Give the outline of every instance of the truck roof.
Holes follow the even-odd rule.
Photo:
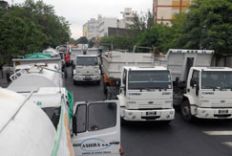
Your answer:
[[[94,54],[89,54],[83,55],[84,54],[81,55],[77,55],[77,57],[98,57],[98,55]]]
[[[209,54],[213,54],[214,52],[214,50],[202,50],[188,49],[169,49],[168,53],[198,53],[198,54],[202,53]]]
[[[50,155],[53,147],[55,135],[56,131],[52,123],[45,113],[39,108],[35,104],[25,103],[25,98],[18,94],[8,90],[0,88],[0,141],[1,155],[18,155],[19,153],[22,155],[31,155],[35,156],[46,155]]]
[[[60,72],[59,74],[59,68],[58,70],[56,64],[48,64],[48,66],[44,68],[46,68],[47,69],[39,68],[38,68],[34,66],[29,69],[30,70],[25,71],[18,77],[14,80],[12,82],[9,86],[8,88],[11,90],[18,92],[23,92],[27,91],[29,92],[34,91],[41,87],[57,87],[62,86],[62,76]],[[17,76],[17,71],[15,75]]]
[[[148,71],[155,70],[153,71],[160,70],[158,71],[167,70],[167,68],[162,66],[147,67],[143,67],[129,66],[125,66],[124,68],[128,70],[144,71]]]
[[[226,67],[191,67],[194,69],[200,71],[231,71],[232,73],[232,68]]]

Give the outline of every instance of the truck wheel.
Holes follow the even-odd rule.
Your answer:
[[[96,84],[99,85],[100,85],[100,80],[96,81]]]
[[[67,69],[65,67],[64,72],[64,76],[66,80],[68,77]]]
[[[123,126],[127,125],[127,121],[125,120],[121,117],[120,119],[121,121],[121,126]]]
[[[73,80],[73,85],[77,85],[77,81]]]
[[[171,121],[172,120],[168,120],[166,121],[165,121],[160,122],[164,125],[169,125]]]
[[[182,116],[184,119],[185,120],[190,122],[191,121],[193,121],[193,117],[191,113],[190,104],[188,100],[184,100],[181,104],[181,109],[180,107]]]
[[[105,84],[103,82],[103,88],[105,96],[107,95],[107,88]]]

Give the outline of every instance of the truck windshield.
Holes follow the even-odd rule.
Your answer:
[[[98,65],[98,61],[97,57],[77,57],[76,61],[76,65],[87,66],[93,66]]]
[[[172,87],[171,82],[170,74],[169,71],[129,71],[128,84],[128,89],[169,89]]]
[[[232,72],[226,71],[203,71],[202,74],[202,89],[232,89]]]

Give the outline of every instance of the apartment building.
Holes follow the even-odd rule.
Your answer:
[[[88,39],[97,38],[105,36],[109,36],[109,29],[119,29],[120,31],[123,29],[128,29],[133,23],[133,19],[137,13],[130,8],[125,8],[125,9],[122,13],[121,11],[122,17],[122,19],[118,19],[113,17],[102,17],[100,14],[97,19],[93,18],[83,25],[83,36],[87,37]]]
[[[9,6],[8,2],[1,0],[0,1],[0,9],[8,9],[9,7]]]
[[[99,21],[93,18],[91,19],[86,23],[83,25],[83,36],[85,36],[88,38],[86,39],[91,39],[97,36],[98,36],[98,23]]]
[[[153,7],[154,21],[158,23],[162,23],[170,25],[172,20],[176,14],[187,11],[190,5],[192,0],[153,0]]]

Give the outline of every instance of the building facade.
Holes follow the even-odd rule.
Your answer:
[[[1,0],[0,1],[0,9],[8,9],[9,7],[9,6],[8,2]]]
[[[130,26],[134,24],[134,19],[136,15],[136,12],[131,9],[133,8],[125,8],[123,12],[121,12],[123,18],[122,19],[125,25],[125,29],[126,27],[127,29],[131,27]]]
[[[97,20],[93,18],[91,19],[86,23],[83,25],[83,36],[87,37],[87,39],[91,39],[97,36],[98,36],[98,20]]]
[[[121,11],[122,17],[122,19],[119,19],[111,17],[102,17],[100,14],[97,19],[91,18],[88,22],[83,25],[83,36],[87,37],[89,39],[102,37],[107,36],[109,36],[109,29],[111,28],[115,28],[120,30],[123,29],[128,29],[133,23],[133,18],[135,17],[136,13],[130,8],[126,8],[122,13]]]
[[[170,25],[171,23],[171,22],[176,14],[187,11],[190,5],[192,0],[153,0],[153,7],[154,21],[157,23],[162,23]]]

